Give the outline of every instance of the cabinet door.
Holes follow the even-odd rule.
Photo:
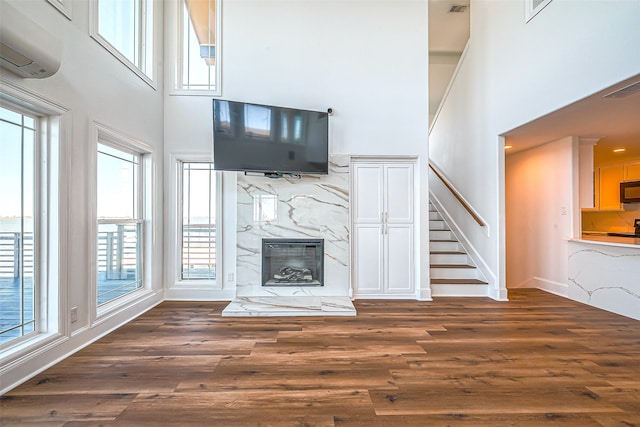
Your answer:
[[[413,225],[397,225],[391,224],[387,227],[385,247],[385,252],[387,260],[385,276],[385,294],[404,294],[413,293],[414,289],[413,229]]]
[[[599,210],[620,210],[620,183],[623,179],[623,166],[619,163],[618,165],[602,166],[599,169]]]
[[[354,262],[354,281],[356,293],[363,294],[381,294],[383,290],[383,256],[384,252],[383,243],[383,226],[380,224],[366,224],[364,225],[354,225],[354,232],[355,257]]]
[[[624,179],[627,180],[640,180],[640,161],[635,161],[637,162],[631,162],[625,163],[624,167],[625,171],[624,172],[625,174]]]
[[[353,223],[378,223],[382,222],[383,210],[383,166],[379,164],[371,164],[364,163],[354,165],[353,171],[354,187],[353,199],[354,203],[353,210]]]
[[[394,223],[409,223],[413,222],[413,193],[414,189],[413,184],[413,164],[390,164],[385,166],[385,211],[387,214],[387,222],[391,224]]]

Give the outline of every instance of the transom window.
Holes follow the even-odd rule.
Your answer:
[[[220,67],[220,1],[210,0],[180,0],[178,19],[178,70],[176,82],[176,88],[180,90],[197,91],[203,91],[219,93]]]
[[[140,184],[142,180],[141,154],[98,142],[97,170],[98,253],[97,284],[97,304],[101,305],[141,288],[143,284],[142,263],[142,250],[144,220],[142,216],[142,193]]]
[[[37,328],[36,306],[38,288],[36,284],[36,267],[38,254],[34,243],[38,238],[35,225],[38,219],[36,194],[37,190],[37,145],[36,118],[0,107],[0,180],[3,184],[0,188],[0,345],[35,332]]]
[[[216,208],[217,191],[216,172],[213,168],[213,164],[206,162],[181,162],[182,198],[181,280],[216,280],[216,232],[217,220]]]

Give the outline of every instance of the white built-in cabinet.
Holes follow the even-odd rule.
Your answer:
[[[374,298],[379,297],[415,297],[414,270],[414,163],[407,161],[356,161],[352,165],[352,184],[353,276],[354,297]]]
[[[624,180],[628,181],[631,180],[640,180],[640,161],[635,161],[629,162],[624,163]]]
[[[613,165],[602,166],[598,168],[598,185],[596,194],[596,198],[599,202],[597,206],[599,210],[621,210],[620,193],[620,183],[623,179],[624,173],[624,169],[622,164],[615,164]]]

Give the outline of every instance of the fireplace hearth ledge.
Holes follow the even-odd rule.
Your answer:
[[[244,297],[236,297],[222,312],[222,317],[248,317],[271,316],[356,316],[356,311],[350,298],[345,296],[248,296]]]

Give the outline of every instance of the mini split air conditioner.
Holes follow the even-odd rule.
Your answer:
[[[46,78],[57,72],[60,66],[62,49],[59,39],[48,33],[26,16],[21,13],[4,1],[0,0],[0,66],[5,69],[23,78]]]

